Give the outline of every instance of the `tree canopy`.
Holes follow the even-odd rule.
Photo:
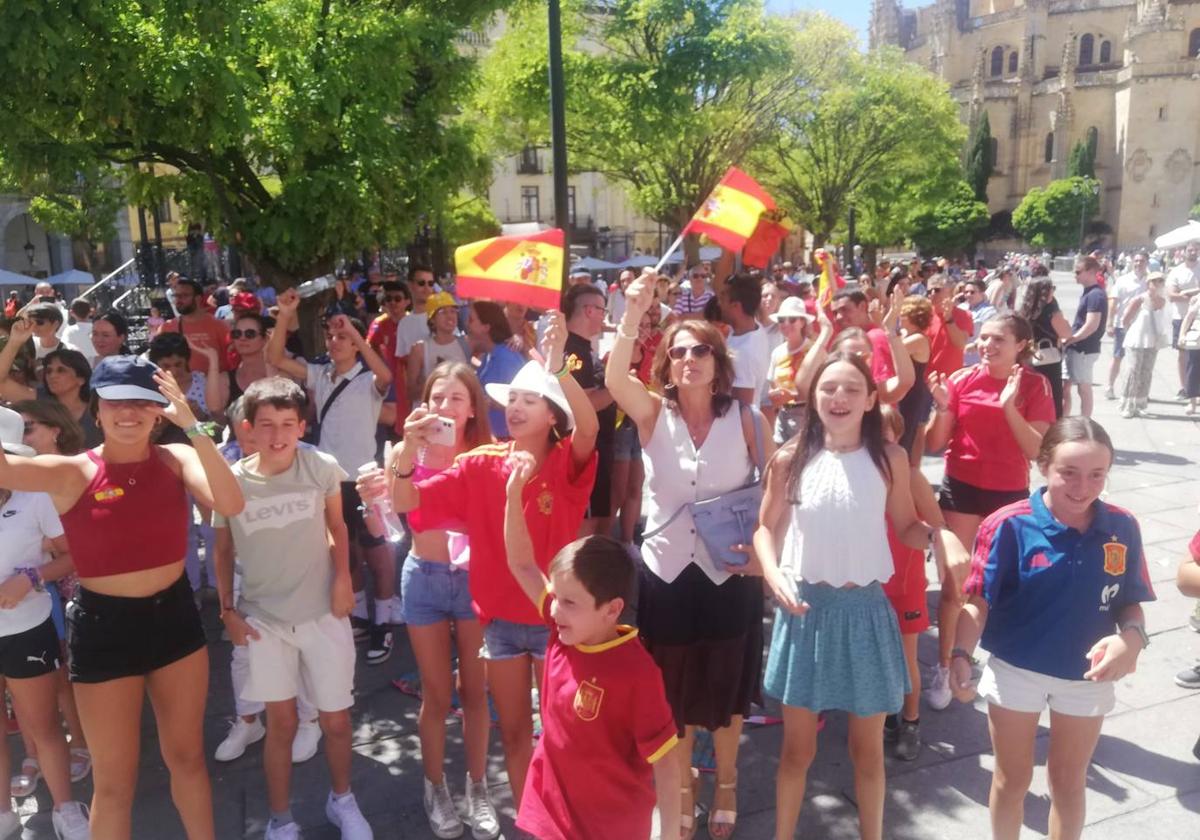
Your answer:
[[[330,268],[337,255],[383,241],[405,241],[423,215],[428,219],[455,200],[461,186],[485,182],[487,164],[455,110],[468,96],[474,61],[456,45],[459,32],[484,20],[503,0],[360,0],[351,4],[321,0],[82,0],[66,5],[29,0],[9,0],[0,6],[0,93],[0,156],[21,188],[36,191],[39,178],[63,181],[63,173],[92,173],[117,165],[125,191],[146,204],[169,192],[186,205],[189,216],[207,222],[250,257],[263,276],[283,287]]]
[[[913,231],[912,240],[921,253],[945,255],[960,252],[970,247],[988,224],[989,220],[987,205],[976,199],[973,188],[964,180],[960,180],[942,200],[918,210],[912,218]]]
[[[976,128],[966,160],[966,175],[968,183],[972,187],[976,200],[987,203],[987,186],[995,167],[992,138],[988,113],[984,111]]]
[[[1032,188],[1013,212],[1012,223],[1017,232],[1031,245],[1058,251],[1066,250],[1080,244],[1081,230],[1099,209],[1099,182],[1091,178],[1073,177],[1053,181],[1044,188]]]

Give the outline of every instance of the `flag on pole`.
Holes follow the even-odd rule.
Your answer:
[[[701,206],[686,227],[684,232],[703,234],[715,243],[730,251],[740,251],[755,230],[763,212],[777,209],[774,200],[756,181],[735,167],[731,167]]]
[[[777,209],[766,211],[762,214],[754,231],[745,244],[742,255],[743,263],[748,266],[765,269],[794,225],[788,218],[785,211]]]
[[[532,234],[501,236],[461,246],[455,250],[456,290],[460,298],[479,298],[524,304],[539,309],[556,309],[560,305],[564,251],[564,235],[562,229],[551,229]]]
[[[827,310],[831,308],[834,294],[846,285],[846,281],[834,269],[832,255],[824,249],[817,249],[813,256],[821,268],[819,299],[819,305]]]

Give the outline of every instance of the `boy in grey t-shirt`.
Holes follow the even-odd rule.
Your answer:
[[[350,719],[355,653],[348,616],[355,603],[348,569],[348,534],[342,517],[340,483],[348,477],[332,457],[315,450],[297,448],[304,431],[305,394],[298,384],[278,376],[254,382],[245,392],[243,429],[251,435],[258,452],[234,464],[233,470],[248,501],[242,512],[233,518],[216,517],[216,562],[222,619],[234,645],[246,646],[250,672],[241,697],[266,704],[267,729],[264,761],[271,818],[264,838],[274,840],[299,836],[289,805],[292,742],[298,725],[295,699],[300,688],[318,710],[332,782],[325,814],[347,840],[370,840],[373,835],[350,790],[351,739]],[[236,550],[242,575],[241,597],[233,606],[233,555]]]

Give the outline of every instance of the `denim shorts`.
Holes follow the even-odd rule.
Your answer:
[[[614,461],[620,461],[641,460],[641,446],[637,426],[626,416],[617,428],[614,437]]]
[[[484,642],[480,652],[480,658],[493,661],[512,659],[527,654],[539,660],[544,659],[549,639],[549,628],[542,624],[524,624],[511,622],[501,619],[493,619],[484,626]]]
[[[409,553],[403,565],[401,579],[402,610],[405,623],[411,626],[425,626],[444,621],[471,620],[476,618],[472,608],[468,582],[469,574],[467,570],[458,568],[449,563],[422,560]]]

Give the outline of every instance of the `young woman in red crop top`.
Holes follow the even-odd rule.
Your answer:
[[[75,559],[81,589],[67,607],[70,671],[82,723],[93,755],[95,787],[91,815],[93,837],[130,838],[132,804],[137,778],[143,697],[148,691],[156,718],[162,754],[171,775],[172,796],[189,840],[214,840],[211,788],[204,763],[202,730],[209,664],[203,630],[183,569],[186,550],[187,493],[226,516],[235,516],[243,507],[242,494],[226,462],[198,424],[178,386],[151,363],[128,355],[105,358],[92,374],[93,407],[105,437],[104,445],[76,456],[29,459],[0,455],[0,488],[48,493],[60,517]],[[151,434],[160,417],[184,429],[194,445],[152,446]]]

